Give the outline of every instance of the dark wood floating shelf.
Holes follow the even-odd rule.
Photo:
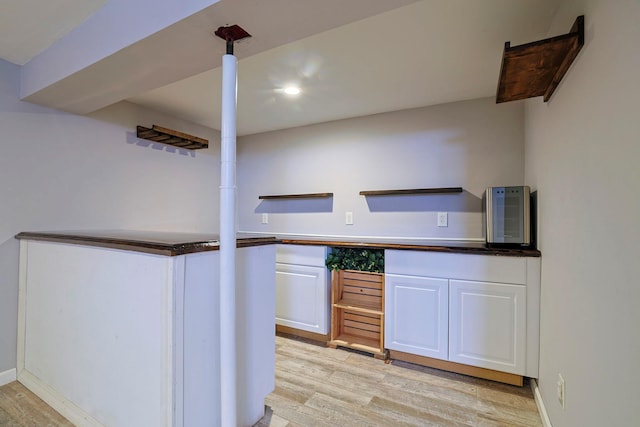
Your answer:
[[[141,126],[137,126],[137,137],[140,138],[173,146],[186,149],[199,149],[208,148],[208,140],[159,126],[153,125],[152,129]]]
[[[305,194],[300,194],[278,195],[264,195],[257,197],[262,200],[285,199],[303,199],[324,198],[328,198],[333,197],[333,193],[309,193]]]
[[[431,194],[446,194],[459,193],[463,192],[463,187],[447,187],[445,188],[435,188],[413,189],[387,190],[364,191],[360,191],[359,195],[368,196],[379,196],[402,195],[408,195]]]
[[[547,102],[550,98],[584,44],[584,16],[578,16],[569,33],[546,39],[517,46],[511,47],[509,42],[505,43],[501,69],[496,98],[496,103],[506,102],[540,96]]]

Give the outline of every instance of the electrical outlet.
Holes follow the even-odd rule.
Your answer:
[[[348,225],[353,225],[353,213],[348,211],[348,212],[345,213],[345,224]]]
[[[264,224],[268,224],[268,213],[262,213],[262,218],[261,223]]]
[[[561,373],[558,374],[557,387],[557,396],[560,403],[563,409],[565,408],[565,381]]]
[[[437,226],[440,227],[447,227],[448,225],[448,213],[446,212],[438,212],[437,215]]]

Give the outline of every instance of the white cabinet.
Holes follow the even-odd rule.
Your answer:
[[[21,240],[18,348],[18,380],[77,426],[159,427],[216,426],[221,425],[222,395],[229,392],[220,381],[220,338],[219,251],[215,250],[175,256],[156,255],[134,251],[70,244]],[[236,312],[237,426],[253,426],[264,414],[264,399],[275,387],[275,343],[273,335],[275,309],[274,244],[239,248],[236,254]]]
[[[440,279],[392,274],[385,274],[385,291],[387,315],[385,324],[386,338],[385,346],[396,350],[428,357],[447,360],[448,354],[448,280]]]
[[[449,360],[470,365],[517,374],[525,374],[526,326],[526,286],[482,282],[451,280],[449,288],[450,295],[449,338]]]
[[[540,258],[395,250],[386,250],[385,255],[385,271],[387,287],[386,324],[385,346],[390,350],[523,376],[538,377]]]
[[[323,246],[283,245],[278,245],[276,253],[276,324],[287,327],[324,335],[329,334],[330,305],[329,301],[330,291],[330,284],[328,271],[325,266],[327,248]]]

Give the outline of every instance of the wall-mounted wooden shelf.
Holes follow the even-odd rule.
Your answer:
[[[277,195],[262,195],[257,198],[264,200],[292,199],[307,199],[324,198],[328,198],[333,197],[333,193],[309,193],[305,194],[299,194]]]
[[[463,192],[463,187],[447,187],[445,188],[434,188],[412,189],[386,190],[362,191],[358,194],[365,196],[381,196],[404,195],[436,194],[448,194],[459,193]]]
[[[548,101],[584,44],[584,16],[579,16],[576,20],[568,34],[558,36],[522,45],[511,47],[509,42],[505,43],[501,69],[496,98],[496,103],[506,102],[534,97],[543,96],[544,102]]]
[[[152,129],[141,126],[137,126],[137,137],[139,138],[161,143],[185,149],[201,149],[208,148],[208,140],[159,126],[153,125]]]

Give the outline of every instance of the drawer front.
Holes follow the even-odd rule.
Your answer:
[[[512,257],[489,255],[465,254],[456,254],[422,251],[400,250],[385,250],[385,273],[399,274],[464,280],[475,280],[502,283],[527,284],[527,257]]]
[[[278,244],[276,250],[276,262],[279,263],[303,265],[324,267],[327,253],[327,246],[314,246],[296,245]]]

